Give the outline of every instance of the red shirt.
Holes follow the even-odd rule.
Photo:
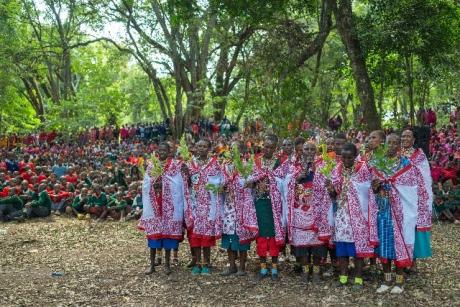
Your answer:
[[[30,173],[30,174],[27,172],[23,172],[21,175],[22,178],[28,182],[30,182],[31,178],[31,177],[35,176],[35,173]]]
[[[43,181],[47,179],[47,176],[43,175],[45,174],[40,174],[37,178],[37,183],[41,183]]]
[[[70,193],[65,191],[60,191],[56,193],[54,190],[50,192],[49,195],[53,203],[54,202],[59,202],[64,199],[68,198],[70,195]]]
[[[449,180],[450,178],[455,186],[457,183],[457,169],[450,167],[452,168],[444,168],[442,171],[442,175],[444,179],[445,180]]]
[[[0,193],[0,198],[4,198],[8,196],[9,194],[9,187],[7,186],[8,187],[4,187],[2,191]]]
[[[70,183],[75,184],[78,182],[78,176],[76,175],[64,175],[66,176],[62,176],[66,179],[66,181]]]
[[[438,182],[441,176],[442,172],[442,168],[438,166],[432,166],[431,169],[431,175],[434,182]]]
[[[56,138],[57,134],[57,133],[53,131],[54,132],[50,132],[47,136],[47,142],[50,143]]]
[[[34,163],[30,162],[27,162],[27,163],[23,161],[20,161],[18,164],[19,168],[19,172],[21,173],[25,171],[25,167],[27,166],[31,169],[30,170],[34,171],[35,170],[35,166]]]

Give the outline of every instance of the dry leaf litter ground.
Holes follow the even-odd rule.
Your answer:
[[[350,288],[333,288],[333,278],[328,278],[320,284],[315,285],[302,283],[299,277],[292,273],[292,264],[285,263],[280,266],[281,278],[277,284],[267,279],[260,282],[255,281],[258,266],[255,254],[251,251],[247,277],[221,277],[218,273],[225,268],[227,254],[215,248],[212,253],[213,275],[208,277],[193,277],[186,265],[189,260],[188,244],[180,246],[180,264],[173,267],[173,274],[165,277],[162,266],[157,268],[157,273],[146,277],[143,272],[147,266],[148,253],[144,237],[136,230],[135,223],[106,222],[99,224],[62,217],[52,217],[16,224],[0,224],[0,306],[65,306],[69,305],[92,306],[106,305],[115,306],[185,306],[189,305],[222,306],[246,305],[259,306],[298,306],[302,305],[357,306],[391,306],[398,305],[441,306],[460,306],[460,228],[450,224],[435,224],[433,232],[433,246],[434,258],[419,264],[420,271],[416,277],[409,277],[404,293],[400,295],[376,294],[379,277],[367,275],[363,291],[355,292]],[[63,272],[63,276],[52,276],[52,272]]]

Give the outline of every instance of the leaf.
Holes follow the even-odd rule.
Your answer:
[[[392,168],[396,162],[396,158],[389,158],[388,155],[388,145],[384,144],[375,149],[370,163],[373,166],[379,171],[388,175],[392,174]]]
[[[180,141],[178,149],[178,152],[181,158],[186,162],[190,161],[191,159],[191,154],[186,143],[185,138],[183,135]]]
[[[151,164],[151,169],[150,174],[153,178],[157,178],[161,176],[163,173],[163,168],[160,161],[155,152],[154,151],[150,158]]]
[[[330,179],[332,171],[335,167],[336,165],[336,161],[328,155],[327,151],[327,147],[326,144],[321,144],[320,146],[321,150],[321,154],[322,158],[325,163],[325,164],[321,170],[320,169],[320,173],[324,175],[326,178]]]
[[[235,144],[232,148],[232,157],[233,163],[235,168],[242,177],[246,179],[251,175],[254,165],[254,154],[252,153],[248,161],[245,164],[241,158],[241,154],[237,145]]]

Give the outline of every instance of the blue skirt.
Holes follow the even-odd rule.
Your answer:
[[[221,247],[228,250],[235,251],[248,251],[250,248],[250,244],[240,244],[239,239],[239,237],[235,234],[231,235],[225,234],[222,235],[221,243]]]
[[[431,232],[427,231],[428,232],[421,232],[417,231],[415,232],[414,253],[414,258],[416,259],[420,259],[432,257],[431,240]]]
[[[166,250],[177,249],[179,245],[179,240],[175,239],[148,239],[148,247],[151,248],[158,249],[162,248]]]
[[[351,242],[335,242],[336,250],[336,257],[355,257],[356,255],[355,243]]]
[[[381,258],[392,260],[396,259],[396,255],[393,224],[390,204],[388,198],[377,197],[376,201],[379,207],[377,219],[379,246],[375,250],[376,254]]]

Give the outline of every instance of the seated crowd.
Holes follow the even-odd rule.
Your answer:
[[[42,133],[22,138],[23,144],[10,148],[0,148],[0,220],[7,221],[36,217],[44,217],[52,214],[59,215],[64,213],[83,219],[95,218],[98,222],[108,218],[122,221],[139,218],[142,213],[141,173],[146,157],[156,150],[159,142],[166,138],[172,146],[179,146],[171,140],[170,134],[166,134],[160,138],[149,132],[146,136],[139,128],[152,128],[158,124],[146,124],[116,129],[112,127],[94,128],[87,131],[88,137],[84,137],[85,142],[81,142],[83,133],[77,134],[75,142],[64,142],[56,132]],[[460,142],[453,125],[431,130],[429,150],[429,158],[433,182],[435,216],[440,219],[445,219],[459,224],[460,216],[460,182],[459,178],[460,164]],[[215,130],[218,136],[213,136],[212,125],[208,127],[209,121],[201,120],[198,129],[193,122],[187,133],[189,144],[200,137],[208,137],[213,142],[215,154],[219,154],[228,149],[231,141],[236,138],[243,140],[243,135],[233,131],[230,135],[225,129]],[[260,121],[256,120],[255,128],[245,128],[245,135],[250,137],[244,140],[246,145],[257,147],[263,134]],[[346,135],[358,147],[365,143],[368,136],[363,132],[350,129]],[[328,138],[330,131],[314,128],[310,133],[326,140],[326,144],[332,147],[333,138]],[[164,129],[165,133],[170,133],[169,129]],[[199,133],[203,128],[206,133]]]

